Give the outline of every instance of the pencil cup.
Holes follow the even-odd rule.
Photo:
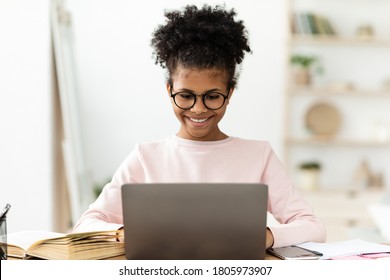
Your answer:
[[[0,219],[0,259],[2,260],[6,260],[7,258],[7,232],[6,221],[6,217]]]

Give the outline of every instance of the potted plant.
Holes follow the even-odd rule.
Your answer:
[[[111,177],[107,177],[104,181],[100,182],[95,182],[93,186],[93,191],[95,198],[98,198],[104,187],[104,186],[110,182],[111,182]]]
[[[299,165],[300,176],[299,177],[299,187],[303,189],[309,190],[313,190],[318,188],[319,186],[319,181],[321,168],[321,164],[319,162],[315,161],[308,161],[300,164]]]
[[[295,66],[293,70],[294,70],[294,80],[296,84],[301,85],[309,85],[311,82],[311,69],[314,64],[318,62],[318,58],[314,56],[305,55],[301,54],[294,54],[293,56],[292,54],[290,61],[293,66]]]

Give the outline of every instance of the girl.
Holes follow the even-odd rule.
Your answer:
[[[248,43],[247,33],[242,21],[235,20],[236,12],[219,6],[213,7],[206,5],[199,9],[195,6],[187,6],[181,11],[166,12],[167,22],[155,30],[152,41],[156,63],[167,69],[167,80],[166,84],[167,96],[171,101],[173,110],[181,125],[178,133],[160,141],[138,144],[115,173],[110,183],[106,185],[99,197],[82,216],[74,230],[79,231],[106,230],[118,229],[123,226],[121,199],[121,186],[126,183],[179,182],[219,182],[263,183],[269,186],[268,210],[281,224],[267,228],[266,243],[268,247],[278,247],[310,241],[325,242],[325,229],[295,189],[283,166],[267,142],[254,140],[246,140],[230,136],[221,131],[218,125],[225,113],[235,88],[238,74],[236,68],[242,61],[246,52],[252,52]]]

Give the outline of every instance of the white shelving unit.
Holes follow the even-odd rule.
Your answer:
[[[317,57],[324,71],[322,74],[313,74],[310,85],[297,85],[293,79],[293,67],[287,62],[289,77],[286,88],[285,121],[285,156],[284,160],[298,187],[301,185],[299,165],[306,162],[318,162],[321,166],[318,189],[314,191],[304,191],[304,195],[309,201],[330,230],[330,240],[348,238],[347,233],[351,227],[366,226],[373,226],[367,211],[368,204],[377,202],[384,190],[389,189],[390,179],[390,1],[382,0],[371,1],[367,0],[288,0],[288,13],[291,33],[289,37],[288,47],[289,55],[303,54]],[[336,132],[332,135],[320,136],[308,130],[306,122],[308,110],[315,104],[328,104],[339,112],[341,122]],[[336,35],[304,34],[297,34],[293,26],[297,14],[317,14],[327,19],[336,31]],[[358,180],[360,167],[365,160],[374,175],[382,178],[381,189]],[[360,37],[357,34],[358,27],[369,25],[373,31],[372,36]],[[350,196],[351,192],[359,195]]]
[[[321,183],[323,188],[338,186],[353,187],[353,176],[361,161],[367,160],[374,172],[383,173],[383,178],[390,180],[390,144],[390,87],[384,87],[390,76],[390,12],[383,13],[384,10],[390,11],[390,1],[379,0],[375,1],[325,0],[289,0],[289,23],[293,24],[296,13],[311,13],[320,15],[328,19],[336,31],[334,36],[298,34],[291,32],[289,42],[289,54],[302,54],[313,55],[320,59],[324,71],[323,75],[315,75],[312,84],[305,86],[296,86],[291,78],[286,89],[286,116],[285,161],[290,172],[297,176],[297,166],[304,161],[318,161],[322,164]],[[340,127],[333,137],[318,137],[306,130],[305,117],[309,108],[316,103],[329,104],[337,108],[341,117]],[[359,26],[371,24],[374,33],[371,37],[359,38],[354,32]],[[354,14],[364,10],[364,18],[358,19]],[[339,84],[352,86],[338,88]]]

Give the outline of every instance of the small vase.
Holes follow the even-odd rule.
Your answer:
[[[306,86],[311,84],[311,75],[309,70],[305,68],[298,68],[300,69],[295,69],[294,74],[294,80],[295,84],[299,85]]]
[[[319,170],[300,169],[299,180],[299,186],[301,189],[308,190],[314,190],[319,188],[319,184],[320,172]]]

